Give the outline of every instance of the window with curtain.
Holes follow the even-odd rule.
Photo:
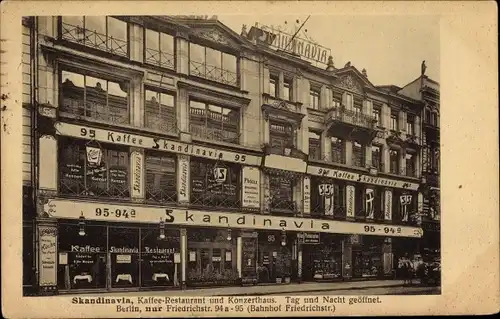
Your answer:
[[[290,80],[286,80],[284,81],[283,92],[283,99],[288,101],[292,101],[292,81]]]
[[[365,163],[365,149],[364,145],[356,141],[352,141],[352,165],[358,167],[364,167]]]
[[[60,111],[62,115],[66,114],[85,117],[98,120],[120,124],[129,124],[129,81],[115,81],[88,75],[71,71],[61,70],[60,95]]]
[[[190,100],[190,131],[194,136],[205,139],[235,144],[240,144],[240,114],[238,110],[200,101]]]
[[[144,55],[146,63],[170,69],[175,69],[175,62],[174,37],[168,33],[159,32],[149,29],[145,29],[145,34]]]
[[[399,174],[399,151],[391,149],[389,152],[390,164],[390,173],[395,174]]]
[[[177,133],[175,102],[174,95],[163,92],[150,89],[145,89],[145,97],[144,101],[145,107],[145,127],[150,128],[164,132],[170,132]]]
[[[382,171],[381,164],[382,163],[381,156],[381,147],[376,145],[372,145],[371,149],[372,159],[372,166],[376,168],[377,170]]]
[[[61,19],[61,33],[62,39],[73,42],[121,56],[128,56],[128,24],[125,22],[110,16],[63,16]]]
[[[415,168],[416,170],[415,163],[415,158],[416,158],[415,154],[411,153],[406,153],[405,159],[406,161],[406,175],[410,177],[416,177],[416,175]]]
[[[320,160],[322,159],[321,152],[321,136],[320,134],[313,131],[309,131],[309,158],[312,159],[316,160]]]
[[[394,131],[398,131],[398,117],[397,113],[391,112],[391,120],[390,129]]]
[[[294,145],[295,137],[295,133],[293,128],[291,124],[283,122],[271,121],[269,127],[270,133],[270,142],[271,148],[277,150],[282,151],[286,148],[292,148]]]
[[[215,207],[233,208],[237,208],[241,206],[240,195],[240,184],[241,166],[237,164],[217,161],[206,160],[192,157],[190,163],[191,185],[191,203],[195,205]]]
[[[60,186],[59,190],[62,194],[73,195],[80,195],[96,197],[129,197],[129,153],[126,148],[108,145],[100,145],[96,143],[85,143],[79,140],[61,138],[59,142],[59,176]]]
[[[269,179],[270,193],[270,209],[278,211],[290,212],[295,210],[294,196],[293,191],[294,186],[294,182],[293,178],[282,176],[270,175]]]
[[[315,109],[319,109],[320,107],[320,92],[317,90],[311,90],[309,96],[310,96],[309,107]]]
[[[411,135],[415,135],[414,127],[415,119],[413,115],[408,114],[407,117],[407,127],[406,125],[407,134]]]
[[[341,164],[345,164],[346,157],[345,150],[345,142],[343,139],[336,137],[332,137],[330,138],[331,142],[331,154],[332,162]]]
[[[176,157],[172,155],[169,155],[152,152],[145,153],[145,170],[146,174],[145,185],[146,188],[145,193],[146,199],[155,202],[175,202],[177,198],[177,186],[176,163]]]
[[[192,43],[190,43],[190,61],[189,66],[190,74],[196,76],[217,82],[234,86],[238,85],[237,58],[236,56],[207,47]]]

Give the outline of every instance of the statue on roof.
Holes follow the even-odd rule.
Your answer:
[[[351,62],[349,61],[345,64],[344,68],[350,67],[351,66]]]
[[[367,78],[367,71],[364,67],[362,70],[362,72],[363,76]]]
[[[247,32],[247,28],[246,24],[243,24],[241,34],[241,36],[247,37],[248,33]]]
[[[328,58],[328,61],[326,70],[329,71],[334,71],[335,69],[333,59],[334,58],[330,55]]]
[[[424,75],[427,67],[426,68],[425,61],[426,60],[423,60],[421,66],[421,75]]]

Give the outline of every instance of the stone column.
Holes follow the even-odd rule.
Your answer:
[[[322,159],[324,159],[328,161],[330,161],[332,160],[331,151],[332,151],[331,146],[331,137],[327,134],[326,130],[322,132],[321,137],[321,145],[322,145],[321,149],[321,153]]]
[[[284,73],[280,71],[278,77],[278,81],[277,86],[278,84],[278,97],[282,99],[284,99],[283,90],[284,92]]]
[[[399,151],[399,175],[406,175],[406,150],[403,148],[402,147]]]
[[[352,165],[352,146],[353,142],[351,141],[347,141],[346,139],[345,144],[345,163],[348,165]]]
[[[177,123],[178,129],[182,132],[190,132],[189,121],[190,114],[189,113],[190,108],[189,105],[189,99],[187,90],[185,88],[181,88],[178,90],[178,94],[176,102],[177,104]]]
[[[181,266],[181,289],[185,289],[186,285],[187,269],[187,231],[185,228],[181,228],[180,231],[180,244]]]
[[[129,113],[131,117],[130,124],[137,127],[144,127],[145,123],[144,116],[145,116],[144,107],[144,94],[143,87],[144,87],[142,78],[133,78],[131,81],[131,92],[130,101],[131,99],[130,108],[131,108]]]
[[[387,145],[383,145],[381,149],[381,160],[384,166],[382,170],[383,173],[388,173],[390,170],[390,150],[388,146]]]
[[[241,234],[238,234],[238,236],[236,239],[237,246],[236,249],[236,264],[237,268],[238,276],[239,281],[241,282],[242,278],[242,251],[243,243],[242,239]]]

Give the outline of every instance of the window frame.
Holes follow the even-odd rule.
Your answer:
[[[319,90],[315,88],[311,88],[309,92],[309,107],[313,109],[319,110],[321,105],[321,95]],[[317,103],[315,106],[315,101],[317,101]]]
[[[364,144],[359,142],[355,140],[352,140],[352,166],[360,168],[364,168],[366,165],[366,148]],[[355,148],[358,149],[359,149],[360,153],[360,161],[359,163],[355,163]],[[356,144],[359,144],[359,147],[356,146]]]
[[[398,114],[394,112],[391,112],[390,117],[390,130],[394,131],[398,131],[399,130],[398,119]]]
[[[278,87],[279,89],[279,78],[273,75],[270,76],[269,85],[269,92],[270,96],[275,97],[273,98],[278,98],[279,96]],[[271,92],[271,84],[274,83],[274,92]]]
[[[395,174],[399,175],[400,173],[400,150],[394,149],[389,149],[389,160],[390,164],[389,171],[391,174]],[[395,154],[397,155],[396,159],[396,163],[395,170],[393,170],[393,163],[392,159],[393,154]]]
[[[160,203],[173,203],[177,202],[177,182],[178,166],[177,157],[175,154],[163,152],[159,152],[151,150],[146,150],[144,153],[144,197],[145,201],[149,202]],[[148,159],[152,157],[159,158],[162,160],[165,159],[169,159],[173,160],[173,168],[174,172],[173,181],[173,191],[169,190],[161,189],[161,185],[159,185],[160,190],[154,193],[159,193],[161,199],[157,200],[154,198],[158,196],[153,195],[151,190],[156,188],[156,186],[150,188],[148,181],[148,174],[151,170],[156,179],[158,173],[161,174],[165,174],[166,171],[161,170],[153,169],[149,166]],[[165,197],[162,196],[164,192],[166,192]],[[162,170],[164,167],[164,165],[161,165]],[[165,162],[161,162],[162,164]]]
[[[283,88],[283,100],[290,101],[291,103],[294,99],[293,98],[293,80],[291,79],[284,79]],[[286,97],[285,96],[286,88],[288,88],[288,98]]]
[[[188,63],[189,67],[188,70],[190,76],[194,76],[218,83],[235,87],[240,87],[240,57],[237,53],[224,50],[207,45],[203,41],[197,42],[190,41],[188,47]],[[196,45],[202,47],[204,54],[203,63],[193,60],[191,54],[191,45]],[[215,66],[212,65],[207,62],[207,49],[215,51],[221,54],[219,60],[221,65]],[[234,73],[231,69],[224,68],[224,54],[232,56],[235,58]],[[234,81],[226,81],[224,77],[224,72],[234,75]],[[220,75],[216,74],[219,78],[214,76],[210,76],[207,74],[215,70],[220,71]],[[207,65],[214,69],[207,73]],[[201,73],[200,68],[202,69],[203,73]],[[197,72],[193,72],[194,70],[198,70]]]
[[[177,57],[176,53],[177,45],[175,36],[168,32],[160,31],[146,27],[143,27],[143,60],[145,64],[151,65],[171,70],[176,70],[177,61]],[[148,30],[154,32],[158,33],[158,50],[154,49],[148,48],[147,43],[147,38]],[[172,37],[172,53],[167,53],[162,50],[162,34],[164,34]],[[148,50],[153,50],[158,52],[159,58],[158,63],[151,63],[150,59],[147,58]],[[162,63],[162,59],[163,55],[161,54],[167,55],[171,57],[171,64],[166,64]]]
[[[308,136],[309,144],[309,158],[315,160],[321,160],[322,158],[322,140],[321,133],[316,132],[313,130],[309,130],[309,138]],[[311,143],[311,140],[317,140],[317,144],[317,148],[313,148],[314,152],[311,152],[311,145],[316,143]],[[310,136],[314,134],[318,136],[318,139]],[[311,155],[314,154],[316,155]]]
[[[406,127],[406,133],[409,135],[414,136],[416,132],[415,131],[415,119],[414,115],[411,114],[407,114]]]
[[[331,136],[329,137],[330,141],[331,155],[331,160],[333,163],[342,164],[346,164],[346,142],[347,141],[342,138],[335,136]],[[334,156],[334,151],[340,151],[340,152],[338,156]],[[339,149],[338,147],[334,147],[334,143],[336,145],[340,145],[340,150]],[[340,157],[340,162],[336,160],[336,157]],[[341,142],[334,142],[333,139],[336,139]]]
[[[294,128],[292,124],[286,121],[283,121],[271,119],[269,121],[269,143],[271,148],[283,150],[285,148],[290,147],[292,148],[296,146],[297,140],[297,136],[298,132]],[[272,139],[273,135],[278,137],[278,139],[282,138],[281,140],[285,143],[280,143],[282,146],[278,147],[272,143],[271,139]],[[272,129],[273,126],[282,126],[284,129],[282,134],[277,130]],[[286,128],[290,128],[291,136],[287,139],[286,132]]]
[[[147,85],[144,85],[143,90],[143,94],[144,108],[143,112],[144,120],[143,126],[146,128],[161,131],[164,133],[173,133],[177,134],[177,117],[178,113],[177,104],[177,97],[176,92],[171,91],[156,87]],[[147,91],[157,93],[155,94],[160,95],[160,99],[158,101],[158,112],[156,116],[161,119],[161,111],[162,106],[169,107],[161,103],[161,96],[162,94],[171,96],[173,101],[172,110],[173,108],[173,123],[166,123],[166,130],[164,127],[165,123],[160,123],[161,129],[154,126],[148,125],[148,114],[146,102],[147,102]]]

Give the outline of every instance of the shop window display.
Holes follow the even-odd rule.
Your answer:
[[[142,262],[141,274],[142,286],[146,287],[165,286],[178,286],[179,282],[180,266],[174,263],[174,254],[180,252],[179,231],[171,229],[164,231],[165,238],[161,238],[159,230],[155,228],[150,229],[141,229],[141,236],[142,240],[141,245],[141,256]]]
[[[353,247],[353,265],[354,267],[353,272],[353,277],[377,277],[383,274],[383,255],[382,250],[383,242],[383,238],[371,238],[366,235],[363,239],[363,243],[355,249]]]
[[[80,229],[77,224],[60,224],[58,238],[58,287],[60,290],[81,289],[97,289],[106,287],[106,268],[107,260],[106,256],[107,250],[107,236],[106,227],[102,226],[86,226],[84,235],[79,235]]]
[[[139,241],[139,229],[133,228],[109,227],[109,247],[111,266],[111,287],[115,288],[130,287],[139,287],[139,251],[138,247]]]

